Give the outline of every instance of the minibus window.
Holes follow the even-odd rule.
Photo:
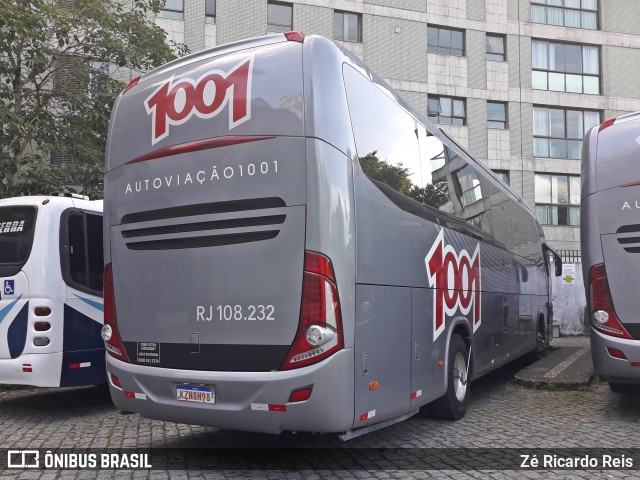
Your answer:
[[[20,267],[28,260],[31,250],[33,242],[37,209],[32,206],[8,206],[6,207],[0,207],[0,276],[6,276],[13,275],[18,272],[11,273],[5,268],[9,266],[13,267],[17,266]]]

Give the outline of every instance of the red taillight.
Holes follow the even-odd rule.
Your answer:
[[[124,93],[125,91],[125,93],[136,85],[139,81],[141,77],[139,76],[132,79],[125,88]]]
[[[51,324],[48,322],[35,322],[34,327],[35,331],[39,332],[43,332],[47,331],[51,328]]]
[[[129,362],[129,360],[120,337],[117,322],[114,299],[113,280],[112,269],[111,264],[106,264],[104,271],[103,285],[104,291],[104,324],[102,332],[102,337],[105,342],[105,347],[111,356],[122,361]]]
[[[290,32],[285,32],[284,34],[288,41],[293,41],[302,43],[304,40],[304,35],[302,32],[296,31],[288,31]]]
[[[589,272],[589,281],[591,325],[597,330],[605,334],[617,337],[631,339],[632,338],[617,318],[614,309],[605,269],[604,264],[599,264],[592,267]]]
[[[615,123],[616,119],[617,118],[612,118],[607,120],[600,125],[599,130],[600,132],[607,128],[611,126]]]
[[[298,329],[292,345],[282,365],[281,370],[291,369],[314,364],[328,357],[345,346],[342,328],[341,313],[335,278],[330,260],[321,254],[313,252],[306,252],[303,280],[301,309]]]
[[[34,307],[34,315],[36,316],[43,317],[51,315],[51,309],[48,307],[44,306]]]
[[[292,392],[290,396],[289,401],[291,403],[306,401],[310,398],[312,391],[312,387],[306,387],[308,388],[299,389]]]

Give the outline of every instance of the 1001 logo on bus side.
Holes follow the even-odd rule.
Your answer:
[[[434,289],[434,320],[434,342],[444,330],[446,317],[452,316],[459,311],[463,315],[467,315],[473,310],[472,318],[473,332],[481,325],[481,277],[480,244],[478,243],[472,256],[463,248],[458,254],[453,246],[444,243],[444,229],[439,234],[425,259],[429,284]]]

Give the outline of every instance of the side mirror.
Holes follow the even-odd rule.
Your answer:
[[[562,260],[560,255],[552,248],[546,244],[543,244],[543,250],[545,253],[545,260],[549,263],[549,257],[553,257],[554,269],[554,274],[557,278],[562,275]]]

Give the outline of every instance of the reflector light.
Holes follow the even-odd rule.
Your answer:
[[[49,307],[43,306],[39,306],[41,307],[35,307],[34,310],[34,315],[36,316],[43,317],[48,316],[51,314],[51,310]]]
[[[116,376],[112,374],[110,374],[111,381],[114,386],[118,388],[122,389],[122,385],[120,379]]]
[[[626,357],[622,351],[615,349],[607,347],[608,354],[615,358],[626,360]]]
[[[378,389],[379,385],[379,382],[377,381],[373,381],[369,383],[369,390],[373,391],[374,390]]]
[[[130,362],[119,334],[114,300],[112,265],[107,263],[104,270],[103,292],[104,300],[104,324],[109,326],[110,335],[108,340],[105,341],[105,347],[110,355],[117,359],[127,362]],[[105,327],[100,335],[104,335]]]
[[[269,411],[282,412],[286,412],[287,410],[286,405],[270,404],[268,405],[268,409]]]
[[[32,373],[32,365],[30,364],[23,364],[23,365],[22,369],[23,373]]]
[[[292,392],[290,396],[289,401],[291,403],[306,401],[310,398],[312,391],[312,387],[308,387],[299,389]]]
[[[285,32],[284,34],[288,41],[293,41],[301,43],[304,41],[304,35],[302,32],[296,31],[288,31],[290,32]]]
[[[305,263],[303,276],[302,299],[298,329],[291,347],[282,365],[280,370],[302,367],[321,361],[344,347],[340,307],[335,278],[330,260],[325,256],[315,252],[305,252]]]
[[[133,392],[128,391],[124,391],[124,396],[127,398],[135,398],[135,393]]]
[[[617,118],[611,118],[602,123],[599,128],[599,132],[600,132],[607,128],[611,126],[615,123],[616,119]]]
[[[51,324],[48,322],[35,322],[34,327],[35,331],[39,332],[43,332],[47,331],[51,328]]]
[[[34,337],[33,342],[34,346],[42,347],[47,346],[50,344],[50,339],[47,337]]]
[[[124,93],[128,91],[136,85],[137,85],[141,77],[139,76],[132,79],[125,88]]]
[[[589,272],[589,305],[592,319],[591,324],[593,328],[605,334],[621,338],[633,339],[632,338],[617,318],[614,309],[605,269],[604,264],[599,264],[592,267]],[[608,318],[605,323],[599,323],[594,317],[595,313],[600,320],[604,320],[606,314]]]
[[[87,368],[91,366],[91,362],[84,362],[80,363],[75,363],[69,364],[69,369],[74,369]]]
[[[51,201],[48,199],[46,199],[42,201],[42,205],[46,205]]]

